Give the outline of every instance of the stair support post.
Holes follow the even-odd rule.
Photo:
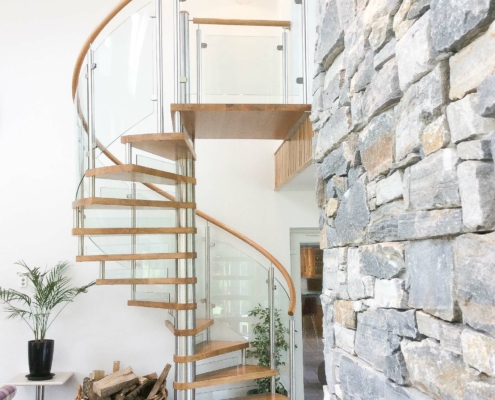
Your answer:
[[[283,64],[283,103],[288,105],[289,101],[289,73],[288,50],[288,31],[285,27],[283,30],[282,39]]]
[[[176,382],[189,383],[194,382],[196,374],[196,362],[186,362],[184,363],[176,363]],[[176,328],[182,330],[192,330],[196,328],[196,310],[177,310]],[[195,352],[195,336],[176,336],[176,355],[181,356],[192,356]],[[195,284],[178,284],[176,292],[177,303],[185,304],[188,303],[196,303]],[[177,173],[183,175],[193,177],[195,176],[194,165],[194,161],[188,152],[184,151],[177,161]],[[177,261],[176,274],[177,278],[187,278],[196,276],[195,265],[196,259],[182,259]],[[176,201],[185,202],[195,202],[195,186],[188,183],[177,182]],[[196,246],[194,234],[177,234],[177,252],[196,252]],[[195,210],[191,209],[177,209],[177,227],[195,227]],[[187,390],[175,390],[175,398],[178,400],[195,400],[195,389],[189,389]]]
[[[104,280],[105,278],[105,261],[100,261],[99,275],[99,279]]]
[[[309,81],[308,76],[308,62],[307,39],[307,0],[301,0],[301,31],[302,49],[303,71],[303,103],[307,105],[308,99],[308,85]]]
[[[269,271],[268,289],[269,301],[269,308],[270,324],[269,328],[270,340],[270,367],[272,370],[276,369],[276,361],[275,354],[276,350],[275,345],[275,298],[274,294],[275,286],[275,273],[273,264],[271,264]],[[274,375],[271,379],[271,393],[274,394],[276,393],[276,378]]]
[[[291,317],[289,324],[289,350],[290,384],[290,391],[289,393],[290,399],[295,399],[295,341],[295,322],[294,317]]]
[[[158,133],[164,133],[164,64],[163,41],[163,17],[162,0],[155,0],[156,24],[156,73],[157,95],[157,127]]]
[[[181,103],[190,103],[190,63],[189,40],[189,13],[186,11],[181,11],[179,19],[180,33],[180,80],[180,99]]]
[[[88,53],[87,78],[88,108],[88,169],[95,169],[95,153],[96,145],[94,105],[94,70],[96,67],[94,60],[94,53],[93,46],[91,43]],[[96,178],[93,176],[88,178],[89,180],[89,197],[95,197],[96,185]]]
[[[131,227],[136,229],[137,223],[137,214],[136,207],[132,207],[131,212]],[[131,236],[131,253],[136,255],[137,249],[137,237],[135,234]],[[137,261],[132,259],[131,264],[131,278],[136,278]],[[136,183],[132,183],[131,188],[131,199],[137,199]],[[136,286],[134,283],[131,287],[131,300],[136,300]],[[132,158],[131,159],[129,163],[132,163]],[[132,147],[131,148],[132,151]]]
[[[210,227],[207,221],[205,229],[205,294],[206,318],[211,320],[211,242]],[[209,342],[211,339],[211,329],[209,326],[206,331],[207,341]]]
[[[200,104],[202,103],[202,32],[200,26],[201,25],[198,25],[196,33],[197,57],[197,103]]]

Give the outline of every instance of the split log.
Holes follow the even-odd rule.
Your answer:
[[[147,380],[145,383],[139,386],[126,396],[124,400],[137,400],[138,397],[142,397],[143,394],[151,390],[157,381],[153,380]]]
[[[82,400],[83,398],[82,386],[80,385],[78,385],[78,389],[76,398],[74,399],[77,400]]]
[[[120,370],[120,361],[114,361],[113,366],[113,372],[116,372]]]
[[[105,376],[105,371],[101,370],[94,370],[91,374],[90,372],[89,378],[94,381],[98,381],[104,378]]]
[[[98,396],[102,397],[106,397],[116,393],[123,389],[123,388],[137,384],[139,381],[139,377],[132,372],[132,368],[128,367],[126,369],[112,373],[99,381],[93,384],[93,390]]]
[[[152,399],[158,392],[163,385],[166,380],[166,379],[171,368],[171,364],[167,364],[161,374],[159,378],[156,382],[147,398],[147,400]]]

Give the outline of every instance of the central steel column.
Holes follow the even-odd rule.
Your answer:
[[[177,45],[179,50],[177,64],[179,75],[177,84],[178,94],[178,100],[182,103],[190,103],[190,75],[189,52],[189,15],[186,11],[180,12],[177,1],[176,11],[178,15],[173,19],[177,22],[176,31]],[[177,160],[177,174],[195,178],[195,164],[190,152],[182,150]],[[195,381],[196,373],[196,362],[176,363],[176,382],[190,383]],[[196,310],[177,310],[176,329],[183,330],[196,329]],[[196,303],[195,284],[178,284],[176,292],[176,302],[180,304]],[[195,355],[195,336],[176,336],[176,355],[183,356]],[[195,234],[177,234],[177,253],[196,253]],[[176,274],[177,278],[191,278],[196,276],[195,259],[177,260]],[[176,198],[178,202],[195,202],[195,186],[191,184],[178,182],[176,186]],[[177,227],[195,227],[195,209],[177,209]],[[195,400],[195,390],[189,390],[175,390],[175,400]],[[175,132],[184,132],[179,112],[175,114],[174,125]]]
[[[196,329],[196,310],[178,310],[177,315],[176,328],[180,330]],[[193,361],[186,363],[178,363],[176,370],[176,378],[177,382],[194,382],[196,373],[196,365]],[[184,150],[177,162],[177,173],[183,175],[191,177],[195,177],[194,165],[194,161],[191,154]],[[187,304],[196,303],[195,284],[179,284],[177,287],[177,303],[182,304]],[[195,344],[195,336],[176,336],[176,354],[181,356],[194,354]],[[182,253],[196,253],[195,234],[177,234],[177,252]],[[196,259],[181,259],[177,261],[177,278],[188,278],[196,276],[195,265]],[[178,202],[195,202],[195,189],[194,185],[187,183],[177,183],[177,190],[176,197]],[[195,227],[195,209],[183,209],[177,210],[177,227]],[[179,400],[194,400],[195,396],[195,390],[186,390],[184,391],[176,391],[176,398]]]

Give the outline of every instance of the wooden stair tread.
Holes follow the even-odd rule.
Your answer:
[[[278,400],[289,399],[289,398],[283,395],[279,394],[260,394],[258,395],[253,395],[245,397],[241,397],[232,399],[230,400]]]
[[[90,236],[105,235],[144,235],[167,234],[197,234],[197,228],[77,228],[72,230],[72,235],[79,236],[92,235]]]
[[[138,307],[153,308],[163,309],[182,310],[193,310],[197,309],[197,304],[195,303],[182,304],[174,303],[158,302],[152,301],[132,300],[128,300],[128,306]]]
[[[188,133],[195,139],[255,139],[288,140],[306,120],[311,109],[311,105],[275,104],[171,104],[171,113],[181,112],[182,121]]]
[[[195,389],[205,387],[251,380],[274,376],[278,374],[278,370],[271,370],[270,368],[253,365],[240,365],[238,366],[230,367],[202,374],[196,376],[195,382],[185,383],[174,382],[174,389],[180,390]]]
[[[122,254],[106,255],[108,254],[100,255],[94,255],[76,256],[76,262],[103,261],[121,261],[144,260],[149,260],[172,259],[193,259],[197,257],[197,253],[147,253],[143,254]]]
[[[73,202],[72,207],[75,208],[84,207],[88,209],[105,209],[126,208],[130,208],[134,207],[139,210],[154,209],[160,208],[165,209],[175,209],[179,208],[196,209],[196,203],[188,202],[163,201],[149,200],[125,199],[95,197],[91,197],[78,200]]]
[[[101,179],[107,179],[111,180],[135,182],[153,184],[174,185],[178,182],[196,184],[196,179],[194,178],[168,172],[133,164],[125,164],[119,165],[91,169],[86,172],[86,177],[95,177]]]
[[[145,134],[122,136],[120,141],[124,144],[131,143],[134,148],[171,160],[176,161],[183,151],[188,151],[195,160],[196,156],[192,142],[186,134],[182,133],[159,133],[155,134]]]
[[[196,329],[183,330],[175,329],[174,325],[169,321],[165,321],[167,328],[176,336],[195,336],[208,328],[214,324],[214,319],[196,319]]]
[[[243,341],[211,341],[201,343],[195,346],[195,354],[191,356],[174,356],[174,362],[182,363],[187,362],[193,362],[202,360],[224,354],[248,348],[249,346],[249,342]]]
[[[197,278],[123,278],[121,279],[100,279],[96,280],[96,284],[99,285],[149,285],[178,284],[197,284]]]

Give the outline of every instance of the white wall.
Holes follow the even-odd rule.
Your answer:
[[[16,260],[24,259],[29,265],[50,266],[60,260],[75,260],[76,240],[70,234],[72,223],[71,203],[74,197],[75,177],[75,147],[70,89],[72,69],[80,47],[90,31],[115,4],[118,0],[36,0],[14,1],[0,0],[0,168],[2,172],[0,210],[0,286],[18,288]],[[317,225],[317,214],[312,192],[290,193],[273,193],[273,153],[278,145],[273,142],[212,142],[198,142],[198,196],[199,208],[230,224],[271,250],[285,265],[289,265],[289,227]],[[93,369],[110,369],[114,360],[120,360],[123,366],[132,365],[138,374],[160,371],[166,362],[171,362],[174,347],[173,336],[164,328],[165,311],[127,307],[129,288],[97,288],[75,300],[51,329],[49,335],[56,343],[54,370],[76,371],[76,376],[63,388],[47,388],[47,399],[66,400],[75,397],[76,385]],[[4,320],[5,314],[0,313],[0,384],[19,372],[27,370],[27,341],[32,335],[23,323]],[[86,263],[73,268],[73,283],[81,285],[97,277],[97,263]],[[18,399],[27,400],[34,396],[34,388],[19,388]]]

